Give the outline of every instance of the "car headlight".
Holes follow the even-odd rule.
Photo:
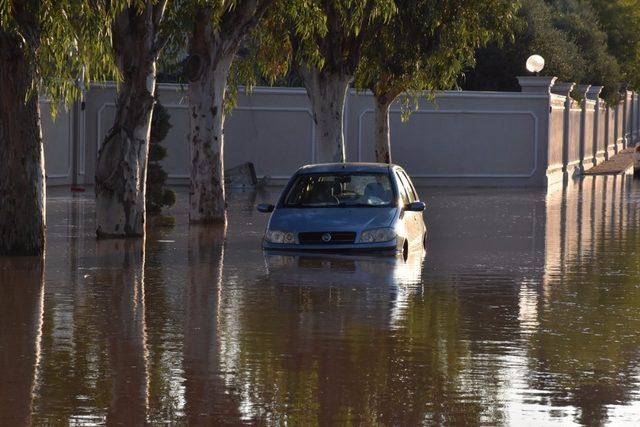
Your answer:
[[[360,240],[363,243],[367,243],[386,242],[392,240],[396,237],[396,231],[392,228],[380,228],[376,229],[365,230],[361,233]]]
[[[290,244],[296,243],[296,241],[294,233],[277,230],[266,230],[265,237],[266,241],[271,243]]]

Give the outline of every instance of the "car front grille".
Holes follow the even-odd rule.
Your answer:
[[[333,232],[303,232],[298,234],[300,244],[318,244],[322,245],[343,244],[351,244],[355,242],[356,232],[349,232],[341,231]]]

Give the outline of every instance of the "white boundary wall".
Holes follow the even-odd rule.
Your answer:
[[[523,92],[437,92],[435,103],[421,99],[418,110],[404,123],[399,106],[392,106],[391,113],[392,157],[394,162],[403,165],[418,183],[438,185],[548,187],[562,182],[602,161],[624,147],[634,145],[640,137],[640,102],[636,93],[627,91],[620,104],[608,107],[598,98],[580,102],[549,92],[554,79],[546,77],[522,78]],[[259,88],[248,94],[240,94],[237,107],[227,117],[225,124],[225,161],[228,168],[247,161],[254,162],[258,176],[266,176],[277,182],[288,177],[301,165],[315,162],[313,119],[305,90],[300,88]],[[98,149],[114,118],[116,85],[93,85],[82,103],[78,102],[68,111],[61,109],[55,121],[50,118],[48,102],[41,102],[46,164],[49,185],[92,184]],[[169,152],[164,165],[173,184],[187,184],[189,179],[188,104],[185,88],[179,85],[159,84],[158,93],[161,101],[169,111],[173,127],[164,143]],[[370,94],[350,91],[345,112],[345,131],[348,161],[373,161],[373,99]]]

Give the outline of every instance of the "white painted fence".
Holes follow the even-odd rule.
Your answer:
[[[546,187],[558,183],[604,160],[626,146],[635,145],[640,137],[640,103],[637,93],[626,92],[622,103],[608,107],[598,96],[598,88],[580,87],[588,98],[580,103],[567,97],[566,85],[556,83],[554,93],[549,92],[553,79],[546,77],[521,78],[522,92],[439,92],[434,104],[424,99],[408,121],[402,123],[399,105],[391,108],[392,157],[394,162],[403,165],[418,183],[447,185]],[[313,163],[315,159],[313,118],[305,91],[299,88],[255,88],[251,94],[240,94],[237,107],[227,117],[225,125],[225,161],[228,168],[249,160],[255,164],[257,174],[277,180],[286,178],[302,164]],[[84,105],[78,102],[68,111],[61,110],[55,121],[50,118],[48,103],[41,103],[48,185],[92,184],[98,148],[113,121],[115,106],[115,85],[100,85],[89,89]],[[187,184],[189,175],[188,106],[185,89],[178,85],[160,84],[158,90],[160,100],[169,110],[173,127],[164,143],[169,152],[164,164],[172,183]],[[352,91],[348,96],[344,115],[348,161],[373,161],[373,100],[371,95]]]

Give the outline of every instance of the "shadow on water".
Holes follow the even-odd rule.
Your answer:
[[[624,177],[586,178],[573,187],[550,194],[524,190],[422,189],[429,206],[426,215],[429,231],[428,253],[413,252],[407,261],[394,257],[263,253],[258,244],[267,218],[253,211],[254,203],[275,199],[276,193],[231,193],[229,229],[186,226],[186,193],[179,193],[176,228],[150,230],[145,241],[94,241],[92,199],[50,191],[46,268],[32,260],[0,260],[0,375],[0,424],[97,423],[133,425],[171,423],[200,425],[235,424],[314,424],[318,423],[490,425],[529,422],[598,425],[608,422],[637,422],[640,417],[640,258],[640,185]]]

